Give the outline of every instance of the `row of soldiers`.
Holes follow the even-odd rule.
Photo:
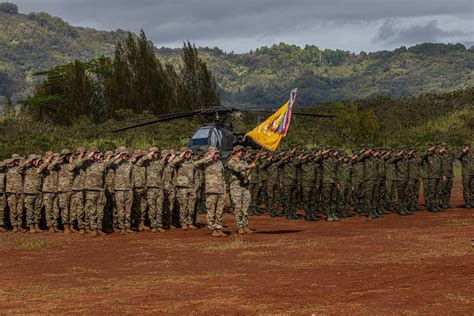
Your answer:
[[[207,212],[207,224],[212,236],[226,236],[222,229],[222,216],[227,194],[230,198],[236,220],[237,231],[241,234],[252,233],[248,226],[248,215],[267,212],[272,216],[285,216],[289,219],[298,219],[297,210],[304,209],[306,221],[319,221],[319,213],[324,213],[328,222],[353,215],[351,206],[358,213],[366,213],[368,218],[375,219],[388,212],[395,211],[402,215],[407,215],[418,209],[420,186],[422,182],[427,211],[436,212],[450,207],[454,157],[446,144],[431,146],[419,157],[414,149],[402,147],[396,150],[363,146],[347,156],[339,148],[325,148],[309,151],[293,149],[274,153],[248,151],[237,145],[225,163],[216,147],[210,147],[207,153],[193,154],[189,148],[182,148],[179,152],[152,147],[147,151],[129,152],[124,146],[103,154],[95,149],[78,148],[75,152],[65,149],[60,153],[46,152],[44,157],[33,154],[24,159],[18,155],[0,162],[0,230],[5,230],[3,212],[8,204],[10,222],[14,232],[21,231],[23,218],[30,232],[40,231],[42,218],[50,232],[57,232],[61,222],[65,233],[75,232],[77,227],[80,233],[103,234],[107,226],[122,233],[132,233],[135,226],[139,231],[150,229],[154,232],[165,232],[168,227],[179,226],[184,230],[197,230],[196,214],[199,209]],[[461,161],[465,204],[468,209],[474,207],[474,163],[470,145],[466,144],[457,158]]]

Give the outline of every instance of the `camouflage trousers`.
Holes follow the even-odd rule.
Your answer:
[[[409,182],[407,181],[397,181],[397,191],[399,206],[399,210],[404,211],[410,210],[410,202],[409,204],[410,198],[410,191]]]
[[[234,208],[234,212],[236,223],[237,228],[242,228],[248,225],[248,209],[250,204],[251,196],[249,191],[245,188],[240,186],[238,182],[233,182],[230,186],[230,195],[232,204]]]
[[[213,193],[206,193],[206,206],[207,214],[206,216],[208,228],[210,231],[218,229],[221,230],[222,228],[222,220],[225,203],[225,194]]]
[[[376,202],[377,194],[376,196],[377,191],[376,190],[377,186],[377,181],[375,180],[366,180],[364,183],[363,187],[364,209],[365,211],[374,210],[376,209]]]
[[[275,211],[278,209],[279,205],[279,185],[275,184],[268,184],[267,187],[267,200],[266,209]]]
[[[10,221],[12,226],[20,226],[22,223],[23,200],[23,198],[22,194],[8,193],[7,194],[7,199],[8,205],[10,212]]]
[[[105,192],[105,196],[106,202],[104,210],[104,224],[107,228],[108,227],[118,228],[118,219],[117,211],[115,205],[115,192],[109,188],[106,188]]]
[[[337,199],[338,191],[337,187],[335,183],[323,183],[321,188],[322,202],[322,209],[326,212],[332,212],[336,211],[337,207]]]
[[[463,175],[462,179],[463,189],[463,196],[465,203],[466,206],[470,207],[474,207],[474,176]]]
[[[375,184],[375,189],[373,202],[375,210],[383,211],[385,207],[384,202],[386,192],[385,181],[386,180],[377,180]]]
[[[352,193],[352,188],[351,184],[341,183],[339,188],[338,190],[337,207],[338,211],[343,213],[345,212],[350,212]]]
[[[133,191],[133,207],[132,207],[134,215],[133,216],[134,221],[144,223],[145,219],[146,219],[147,201],[147,192],[146,188],[134,188]]]
[[[24,197],[24,202],[26,213],[26,217],[27,225],[38,224],[40,223],[41,218],[42,196],[41,194],[25,194]]]
[[[250,183],[248,187],[251,197],[251,201],[250,206],[252,208],[254,208],[258,206],[258,199],[257,201],[259,189],[259,184],[257,183]]]
[[[5,218],[6,200],[6,195],[4,192],[0,192],[0,227],[4,227],[5,225]]]
[[[59,219],[58,208],[54,204],[58,201],[55,199],[56,193],[44,192],[46,193],[43,193],[42,201],[45,211],[46,223],[48,228],[53,227],[57,228],[58,224],[58,217]]]
[[[451,194],[452,194],[453,180],[451,177],[449,177],[445,179],[447,180],[440,179],[439,183],[440,187],[439,192],[439,199],[440,203],[443,208],[447,208],[450,206]]]
[[[94,230],[102,230],[103,228],[104,210],[106,201],[105,198],[105,191],[86,191],[85,209],[85,213],[89,215],[86,216],[89,218],[89,227]]]
[[[85,195],[84,191],[73,191],[71,198],[70,205],[70,214],[63,214],[62,219],[64,224],[72,224],[75,218],[76,220],[77,218],[78,228],[82,229],[90,227],[89,217],[89,213],[85,211]]]
[[[288,183],[288,184],[283,185],[281,192],[282,200],[281,199],[282,205],[284,210],[287,215],[295,212],[297,207],[298,200],[298,195],[296,183],[292,184]]]
[[[163,228],[163,213],[164,193],[162,188],[147,188],[147,200],[149,208],[149,214],[150,224],[151,228]]]
[[[262,203],[263,202],[268,209],[268,196],[267,187],[268,189],[267,182],[265,181],[261,181],[259,185],[259,189],[258,191],[256,200],[258,204]]]
[[[131,228],[131,212],[133,201],[133,194],[131,190],[122,191],[119,190],[115,191],[116,204],[118,216],[118,223],[120,229]]]
[[[423,184],[424,198],[426,207],[430,209],[435,207],[438,206],[437,196],[438,182],[439,179],[428,178],[424,178],[423,180]]]
[[[313,186],[304,186],[302,187],[303,193],[303,201],[302,206],[306,214],[315,214],[316,210],[315,203],[315,187]]]
[[[61,192],[56,194],[55,199],[54,205],[55,211],[54,209],[54,214],[61,214],[62,221],[63,225],[73,225],[77,217],[76,213],[76,209],[71,208],[72,192]]]
[[[410,179],[408,183],[408,201],[409,209],[412,210],[418,210],[419,200],[420,183],[419,179]]]
[[[364,196],[365,190],[364,192],[365,183],[360,179],[353,179],[354,181],[354,191],[352,196],[353,198],[354,207],[359,211],[362,211],[364,207]]]
[[[194,206],[195,206],[196,196],[195,188],[177,187],[176,193],[176,197],[179,205],[180,221],[181,225],[189,225],[193,224]]]
[[[166,214],[167,215],[166,220],[167,224],[172,225],[173,223],[173,219],[175,218],[174,214],[175,208],[176,193],[175,188],[170,188],[168,189],[164,189],[164,214]]]
[[[398,210],[397,203],[397,181],[391,179],[386,181],[385,188],[385,195],[384,199],[385,203],[385,208],[393,211],[397,211]]]

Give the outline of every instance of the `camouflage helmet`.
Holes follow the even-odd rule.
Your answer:
[[[61,155],[64,156],[72,154],[70,153],[72,152],[68,149],[62,149],[61,151]]]
[[[160,150],[156,147],[150,147],[148,151],[149,152],[154,152],[158,153],[159,151]]]
[[[161,153],[163,157],[165,157],[169,155],[170,155],[170,151],[168,150],[162,150],[162,151]]]
[[[11,159],[12,160],[17,160],[21,159],[21,156],[18,154],[12,154]]]
[[[114,152],[112,151],[106,151],[104,155],[107,156],[113,156],[114,154]]]
[[[119,147],[115,150],[119,152],[117,153],[123,153],[127,154],[131,153],[127,150],[127,148],[123,146]]]
[[[210,153],[218,153],[220,152],[218,148],[214,146],[209,146],[207,152]]]
[[[27,157],[27,161],[30,162],[36,159],[38,159],[36,154],[29,154]]]
[[[244,147],[240,145],[237,145],[233,147],[233,149],[232,153],[235,153],[239,151],[245,151],[245,148]]]
[[[190,152],[192,153],[192,151],[189,147],[185,146],[183,147],[181,147],[180,150],[181,153]]]

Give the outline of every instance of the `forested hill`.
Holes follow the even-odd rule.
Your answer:
[[[279,44],[269,48],[263,47],[251,52],[242,54],[225,53],[218,49],[200,49],[200,54],[213,72],[219,86],[223,103],[240,104],[245,103],[269,106],[276,105],[288,97],[290,89],[298,86],[300,104],[310,105],[315,102],[348,99],[358,99],[376,96],[390,96],[394,97],[455,90],[474,84],[474,48],[466,49],[462,44],[425,44],[389,51],[356,54],[338,50],[321,50],[315,46],[298,47],[293,45]],[[10,5],[0,4],[0,95],[4,95],[7,89],[25,97],[28,88],[32,87],[32,73],[78,59],[89,60],[100,55],[111,56],[114,50],[114,44],[125,39],[126,31],[104,32],[86,28],[74,27],[57,17],[53,17],[45,13],[18,14],[17,9]],[[162,48],[156,51],[163,58],[177,61],[181,50]]]

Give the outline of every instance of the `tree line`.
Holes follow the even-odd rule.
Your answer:
[[[23,110],[33,118],[40,121],[47,121],[54,124],[67,125],[71,124],[81,116],[97,124],[108,120],[118,120],[137,114],[147,114],[157,115],[172,112],[198,109],[221,105],[215,81],[205,62],[201,59],[195,46],[189,42],[183,44],[180,64],[176,67],[168,62],[162,61],[156,56],[154,47],[142,30],[138,36],[129,33],[126,41],[117,43],[113,58],[101,57],[85,62],[76,60],[72,63],[56,67],[34,74],[46,77],[36,85],[34,94],[21,102]]]

